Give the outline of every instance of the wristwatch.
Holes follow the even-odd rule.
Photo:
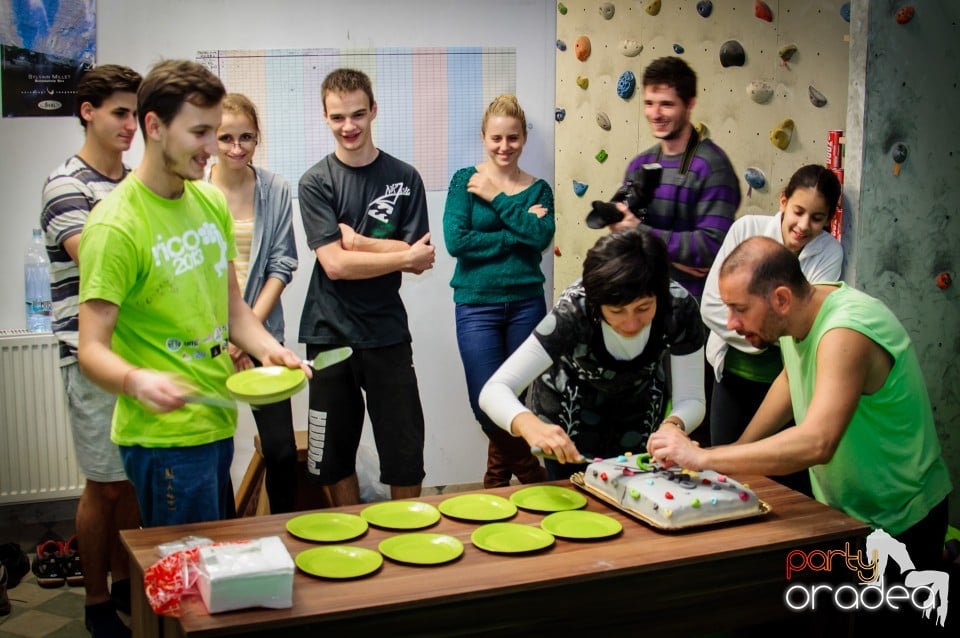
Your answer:
[[[663,423],[669,423],[674,425],[679,428],[682,432],[686,433],[685,425],[679,418],[673,417],[668,417],[663,420]]]

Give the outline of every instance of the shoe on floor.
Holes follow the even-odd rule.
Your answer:
[[[16,587],[24,576],[30,571],[30,562],[28,557],[18,543],[4,543],[0,545],[0,564],[6,567],[7,579],[7,589],[12,589]]]
[[[131,593],[130,578],[113,581],[111,585],[111,599],[117,611],[130,615],[131,613]]]
[[[12,611],[7,592],[8,574],[6,568],[3,564],[0,564],[0,616],[8,615]]]
[[[36,558],[34,558],[32,570],[36,577],[37,583],[41,588],[55,588],[63,586],[66,580],[63,570],[63,558],[62,543],[54,540],[47,540],[38,545]]]
[[[84,616],[85,626],[94,638],[131,638],[132,634],[130,629],[121,621],[111,601],[86,606]]]
[[[82,586],[84,583],[84,576],[80,559],[79,543],[76,535],[73,535],[63,546],[62,551],[63,555],[62,564],[62,569],[66,582],[70,586]]]

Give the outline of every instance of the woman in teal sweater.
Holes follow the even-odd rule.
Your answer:
[[[553,192],[549,184],[526,173],[517,165],[527,138],[526,118],[514,95],[500,95],[488,106],[482,121],[481,136],[487,158],[479,165],[461,169],[454,174],[449,187],[443,219],[444,237],[448,251],[457,261],[451,284],[454,290],[458,345],[465,372],[471,408],[489,440],[487,467],[483,482],[485,488],[508,485],[514,474],[523,483],[545,480],[544,470],[522,439],[513,437],[497,426],[479,409],[477,398],[484,384],[546,314],[543,284],[545,279],[540,264],[543,251],[550,245],[555,229]]]

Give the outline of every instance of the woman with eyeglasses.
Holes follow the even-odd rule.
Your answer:
[[[289,185],[283,178],[252,164],[260,137],[259,121],[255,105],[242,94],[228,93],[222,103],[223,114],[218,133],[218,157],[210,172],[209,181],[224,193],[233,218],[237,257],[234,262],[238,283],[246,302],[272,335],[283,344],[284,338],[284,321],[280,297],[298,265],[292,221],[292,203]],[[291,401],[287,400],[258,407],[253,412],[260,438],[266,471],[265,484],[272,514],[293,511],[296,485],[297,450],[294,437]],[[230,342],[230,354],[237,372],[260,364]]]

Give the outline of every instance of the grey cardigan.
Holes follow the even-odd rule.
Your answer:
[[[265,169],[254,166],[256,181],[253,234],[247,283],[243,295],[245,301],[252,306],[261,292],[268,277],[273,277],[283,282],[286,287],[298,266],[297,251],[292,221],[292,204],[290,187],[283,178]],[[266,329],[283,344],[285,329],[282,304],[278,302],[264,323]]]

